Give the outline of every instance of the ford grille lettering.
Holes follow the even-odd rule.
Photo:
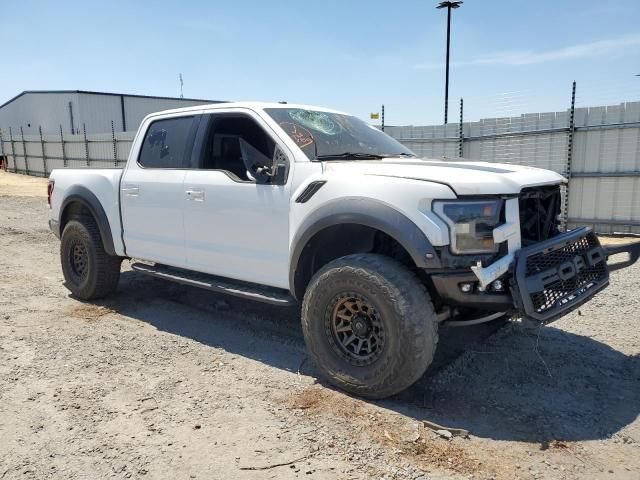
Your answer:
[[[543,291],[558,281],[565,282],[571,280],[577,276],[588,267],[593,267],[605,259],[604,253],[601,247],[595,247],[581,255],[577,255],[570,260],[564,262],[558,266],[546,270],[538,274],[526,278],[527,288],[531,291]]]

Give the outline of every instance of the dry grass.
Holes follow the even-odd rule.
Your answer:
[[[552,440],[549,444],[549,449],[561,450],[570,448],[569,447],[569,445],[565,442],[558,440]]]
[[[290,396],[286,402],[290,408],[304,410],[316,419],[331,422],[331,417],[337,416],[349,422],[352,429],[366,432],[372,440],[394,454],[399,454],[425,472],[435,469],[442,469],[466,475],[479,473],[497,478],[510,478],[504,467],[500,470],[486,458],[480,459],[468,451],[473,448],[477,449],[478,445],[464,444],[472,441],[459,438],[446,440],[425,427],[419,422],[401,417],[369,403],[323,387],[314,386]]]
[[[90,321],[96,321],[107,314],[114,313],[114,310],[107,307],[90,304],[86,304],[82,303],[75,306],[71,308],[69,312],[70,316],[77,318],[84,319]]]

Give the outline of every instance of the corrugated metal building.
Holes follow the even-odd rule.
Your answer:
[[[84,124],[87,133],[104,133],[111,132],[113,120],[115,132],[135,131],[145,116],[150,113],[163,110],[219,102],[214,100],[150,96],[75,90],[57,91],[24,91],[0,106],[0,129],[6,134],[10,127],[14,135],[20,135],[22,131],[26,135],[38,135],[41,126],[43,134],[59,134],[61,127],[64,133],[82,133]]]

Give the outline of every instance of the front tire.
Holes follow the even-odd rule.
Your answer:
[[[105,251],[98,228],[93,218],[83,218],[71,220],[66,224],[61,239],[61,263],[66,287],[77,297],[83,300],[90,300],[103,297],[116,290],[119,281],[122,258],[110,255]]]
[[[315,274],[306,291],[302,308],[302,327],[308,351],[321,373],[329,382],[350,393],[369,398],[383,398],[398,393],[416,382],[432,362],[438,338],[436,318],[433,305],[425,288],[413,272],[391,258],[375,254],[354,254],[332,261]]]

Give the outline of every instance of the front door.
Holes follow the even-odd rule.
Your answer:
[[[121,181],[120,192],[122,210],[123,234],[127,255],[133,257],[178,267],[185,267],[186,260],[184,243],[183,210],[186,202],[184,190],[184,178],[190,165],[192,148],[200,117],[192,115],[160,119],[150,123],[143,138],[138,160],[130,159]]]
[[[201,157],[199,168],[187,171],[183,184],[189,198],[184,210],[185,247],[188,268],[220,276],[288,289],[288,263],[289,193],[288,185],[277,185],[255,180],[244,164],[243,157],[249,149],[263,155],[266,163],[270,163],[277,144],[283,152],[284,148],[254,112],[237,110],[233,112],[216,113],[209,116],[207,127],[201,134]]]

